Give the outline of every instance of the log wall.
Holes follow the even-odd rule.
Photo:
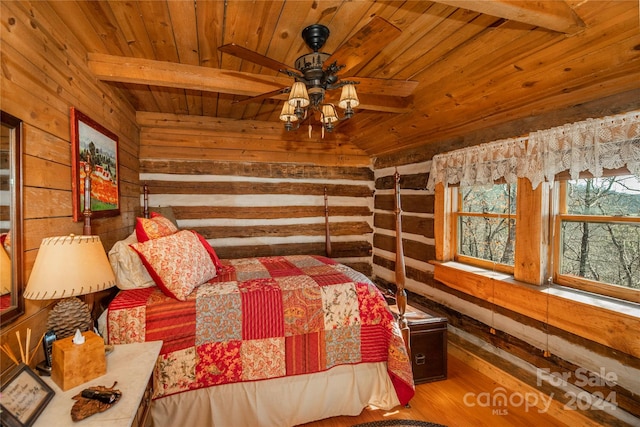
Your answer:
[[[186,116],[175,116],[173,120],[159,120],[155,114],[138,113],[138,122],[141,127],[141,169],[140,180],[149,186],[149,206],[172,206],[179,228],[195,229],[208,240],[221,258],[232,258],[292,254],[325,254],[325,223],[324,192],[327,191],[332,257],[366,274],[371,274],[373,175],[369,158],[357,149],[339,144],[333,139],[306,144],[268,139],[264,141],[249,140],[228,121],[200,118],[196,121]],[[165,145],[160,139],[174,142]],[[290,143],[297,146],[287,148]]]
[[[547,124],[564,116],[566,123],[623,112],[619,108],[635,109],[639,106],[637,94],[607,99],[573,110],[511,123],[476,134],[375,159],[374,166],[375,177],[373,271],[374,281],[395,291],[395,248],[392,243],[396,231],[393,219],[393,175],[396,169],[401,175],[402,227],[409,303],[448,317],[452,341],[475,348],[496,366],[507,366],[514,375],[566,404],[575,393],[589,393],[588,398],[600,395],[615,397],[618,407],[616,411],[586,410],[588,416],[605,425],[621,425],[638,422],[640,415],[640,353],[637,331],[640,326],[640,318],[629,314],[629,310],[606,309],[556,295],[542,298],[538,289],[492,279],[487,279],[430,263],[436,259],[434,235],[434,194],[425,190],[433,154],[498,139],[519,136],[533,130],[548,128]],[[538,381],[539,368],[568,377],[567,387],[579,387],[570,392],[554,390]],[[585,384],[584,378],[594,378],[603,371],[617,376],[617,384]],[[544,357],[544,350],[550,350],[551,356]]]
[[[131,232],[135,217],[139,211],[139,131],[132,106],[123,100],[118,90],[95,79],[86,66],[87,52],[82,49],[82,45],[60,22],[45,2],[20,3],[2,1],[0,5],[0,40],[2,61],[0,95],[2,109],[23,121],[23,229],[24,269],[23,276],[26,284],[42,238],[58,235],[82,234],[82,222],[73,222],[72,205],[70,107],[75,107],[119,136],[121,216],[93,221],[93,233],[99,235],[107,251],[115,242]],[[32,329],[31,346],[39,352],[34,358],[32,365],[44,359],[40,348],[36,348],[36,341],[44,332],[49,311],[56,301],[27,301],[24,315],[1,328],[1,342],[10,344],[15,354],[20,354],[15,332],[20,330],[23,341],[28,327]],[[2,353],[0,363],[3,372],[13,365]],[[97,298],[108,297],[108,290]]]

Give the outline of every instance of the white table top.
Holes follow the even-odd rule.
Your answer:
[[[162,345],[162,341],[154,341],[141,343],[118,345],[114,346],[114,350],[106,356],[107,364],[107,374],[63,392],[52,380],[51,377],[41,377],[56,393],[45,409],[35,422],[34,427],[62,427],[66,426],[83,427],[127,427],[131,426],[153,370]],[[75,402],[72,398],[86,388],[93,386],[103,386],[110,387],[117,381],[116,389],[122,391],[122,396],[119,401],[105,412],[95,414],[79,422],[73,422],[71,418],[71,408]]]

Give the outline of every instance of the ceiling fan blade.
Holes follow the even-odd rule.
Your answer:
[[[254,63],[271,69],[277,71],[287,70],[298,73],[298,71],[280,62],[248,49],[234,43],[230,43],[219,47],[218,50],[224,53],[229,54],[244,60],[247,60]]]
[[[256,96],[248,97],[244,97],[244,98],[232,101],[232,104],[243,104],[260,101],[264,99],[268,99],[279,95],[289,93],[291,89],[290,87],[287,87],[265,93]]]
[[[357,82],[356,91],[360,94],[389,95],[387,96],[407,97],[413,93],[419,82],[417,81],[409,80],[387,79],[352,76],[344,80]]]
[[[401,30],[392,24],[382,18],[375,16],[372,20],[338,48],[324,63],[325,67],[335,62],[339,65],[345,66],[339,73],[341,77],[353,75],[359,70],[357,67],[365,64],[376,55],[389,43],[401,35]]]

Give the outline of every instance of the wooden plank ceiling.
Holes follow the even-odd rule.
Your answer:
[[[640,88],[640,40],[638,2],[615,0],[522,1],[508,0],[475,2],[454,0],[428,1],[210,1],[200,0],[50,1],[50,7],[90,53],[87,60],[96,77],[119,87],[137,111],[166,114],[169,121],[180,115],[217,117],[221,122],[245,120],[248,138],[253,129],[265,129],[254,121],[271,121],[284,140],[308,141],[306,129],[285,133],[278,119],[285,94],[243,102],[236,101],[291,86],[292,78],[271,69],[220,51],[218,47],[231,43],[292,67],[297,57],[310,51],[300,36],[302,29],[313,23],[325,24],[331,32],[322,52],[333,53],[349,41],[348,75],[364,79],[359,91],[361,105],[352,119],[340,123],[329,139],[349,141],[371,156],[388,154],[484,129],[506,121],[566,108]],[[387,38],[359,46],[357,34],[374,19],[382,18],[400,30],[396,39]]]

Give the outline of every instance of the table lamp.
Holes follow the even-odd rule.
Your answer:
[[[82,332],[93,329],[90,307],[75,296],[90,294],[113,287],[116,283],[114,274],[99,236],[75,235],[64,236],[46,238],[42,240],[24,295],[25,299],[40,300],[63,299],[52,308],[47,323],[47,331],[53,331],[57,340],[73,335],[78,328]],[[45,346],[45,357],[48,350]]]

